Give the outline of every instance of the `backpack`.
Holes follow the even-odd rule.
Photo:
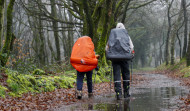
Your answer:
[[[132,56],[129,40],[130,41],[128,33],[126,29],[122,29],[114,28],[116,29],[112,29],[108,40],[108,49],[106,51],[106,58],[109,60],[129,60],[133,58],[133,54]]]
[[[87,72],[92,70],[97,67],[98,61],[95,55],[94,49],[94,45],[90,37],[86,36],[85,36],[78,38],[78,39],[75,43],[72,49],[70,60],[71,65],[78,71],[81,72]]]

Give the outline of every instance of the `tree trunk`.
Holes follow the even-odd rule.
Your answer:
[[[47,36],[47,38],[48,46],[50,50],[51,54],[51,63],[53,63],[55,56],[52,45],[50,41],[49,33],[47,33],[48,38]]]
[[[44,43],[45,39],[44,41],[43,28],[43,21],[41,20],[41,16],[39,16],[39,31],[38,29],[40,42],[40,47],[38,47],[39,49],[39,58],[40,64],[45,65],[45,57],[46,59],[45,52],[45,41]]]
[[[71,48],[68,49],[68,45],[67,42],[68,36],[66,36],[66,31],[64,30],[61,31],[62,36],[61,40],[63,45],[64,55],[63,53],[65,60],[69,60],[70,54],[69,56],[69,51],[67,51]],[[60,8],[58,8],[59,10],[59,14],[60,18],[66,21],[67,23],[67,17],[65,17],[62,15],[67,15],[65,8],[64,9],[63,14],[62,12],[61,8],[62,10],[61,6],[57,6]],[[61,23],[61,27],[64,27],[64,25],[65,24]],[[68,1],[69,3],[69,0]]]
[[[5,66],[9,57],[10,52],[12,48],[11,45],[12,47],[15,37],[12,32],[11,28],[12,26],[12,18],[13,18],[12,16],[13,8],[15,0],[10,0],[10,2],[7,9],[7,30],[5,42],[3,47],[0,53],[0,65]]]
[[[187,66],[190,66],[190,40],[188,42],[188,48],[186,57],[187,59]],[[189,37],[190,39],[190,34],[189,33]]]
[[[162,51],[163,48],[161,47],[163,47],[165,42],[164,43],[165,39],[164,41],[165,37],[164,31],[161,33],[164,33],[160,35],[163,37],[162,40],[163,41],[161,45],[160,40],[159,43],[159,47],[160,45],[159,50],[159,54],[160,66],[164,60],[163,61],[163,57],[162,54],[163,56]],[[164,25],[163,24],[163,26],[164,26]],[[160,39],[161,41],[161,38]]]
[[[86,15],[87,27],[88,30],[87,35],[93,39],[94,37],[94,28],[93,30],[94,26],[91,14],[90,12],[92,12],[91,8],[89,6],[89,2],[86,0],[82,0],[83,2],[83,4],[84,8],[85,6],[84,11]]]
[[[186,0],[182,0],[183,11],[184,17],[184,26],[185,24],[184,29],[184,43],[182,57],[184,57],[186,56],[187,46],[187,41],[188,43],[187,38],[188,34],[187,36],[188,25],[187,27],[188,23],[187,11],[186,6]]]
[[[170,64],[169,63],[169,54],[170,56],[169,49],[169,43],[171,28],[171,20],[170,11],[172,4],[174,0],[172,0],[170,4],[169,5],[167,12],[168,22],[168,28],[166,42],[165,53],[165,57],[166,65]]]
[[[68,24],[68,28],[69,26],[71,30],[68,31],[68,48],[67,46],[68,52],[66,58],[67,61],[69,61],[69,57],[70,57],[72,49],[72,47],[74,44],[74,40],[73,33],[72,28],[73,30],[73,25]],[[72,15],[69,13],[68,14],[68,21],[70,22],[74,22],[73,19]],[[68,0],[68,3],[71,7],[70,1],[71,0]],[[89,31],[90,31],[90,30],[89,29]],[[92,33],[93,33],[93,32],[92,31]],[[92,35],[92,37],[93,37],[93,36]]]
[[[173,27],[173,29],[171,35],[171,65],[174,65],[175,61],[174,52],[175,54],[175,43],[176,33],[179,27],[181,20],[181,18],[182,14],[181,16],[182,12],[182,4],[181,5],[179,15],[176,22]],[[182,1],[180,2],[182,3]]]
[[[158,61],[157,57],[158,59],[157,55],[156,44],[153,44],[154,48],[154,53],[153,51],[154,55],[154,57],[155,61],[154,59],[155,63],[155,67],[159,66],[158,65],[158,62],[157,59]]]
[[[109,32],[111,28],[109,27],[114,23],[116,22],[112,21],[111,22],[111,18],[113,21],[113,13],[111,11],[112,6],[111,1],[112,0],[106,0],[106,4],[105,13],[102,13],[105,15],[103,23],[103,28],[100,39],[98,46],[97,52],[102,58],[101,57],[102,64],[100,65],[104,65],[102,66],[106,65],[105,49],[104,47],[106,46],[106,42],[108,37],[108,32]]]
[[[3,14],[4,4],[4,0],[0,0],[0,50],[1,48],[1,44],[2,38],[1,34],[2,36],[2,30],[3,22],[2,24]]]
[[[182,58],[182,47],[181,40],[179,36],[179,31],[183,26],[183,24],[181,24],[181,25],[177,30],[176,34],[178,41],[180,52],[179,50],[180,61]],[[183,23],[184,23],[184,22],[183,21]]]
[[[53,26],[54,35],[56,48],[57,54],[56,60],[59,65],[61,62],[61,58],[60,45],[59,41],[58,28],[58,22],[54,20],[52,20]],[[55,1],[56,0],[50,0],[51,2],[51,11],[52,17],[57,18],[56,6]]]
[[[28,18],[29,25],[31,28],[32,33],[33,31],[33,39],[31,43],[33,51],[36,53],[34,54],[36,58],[38,64],[38,66],[40,62],[39,57],[39,47],[37,46],[40,46],[39,34],[38,29],[34,28],[37,27],[38,27],[38,26],[37,22],[33,22],[35,21],[39,21],[38,20],[36,17],[32,17],[32,19],[30,19],[29,15]]]
[[[130,5],[131,0],[128,0],[126,5],[125,6],[124,10],[124,14],[123,14],[121,22],[124,23],[125,23],[126,15],[128,9],[129,3]]]

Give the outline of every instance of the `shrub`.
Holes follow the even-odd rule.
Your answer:
[[[0,85],[0,96],[4,98],[5,98],[5,96],[7,88]]]
[[[33,71],[33,75],[45,75],[46,74],[45,71],[44,71],[41,69],[36,69]]]

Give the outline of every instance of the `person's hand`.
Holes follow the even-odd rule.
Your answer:
[[[100,56],[101,55],[95,55],[98,60]]]
[[[132,60],[134,57],[135,51],[133,49],[132,54]]]
[[[135,51],[133,49],[132,52],[133,56],[135,53]]]
[[[97,72],[99,69],[98,65],[95,69]]]

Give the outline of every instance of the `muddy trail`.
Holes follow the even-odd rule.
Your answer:
[[[133,77],[130,91],[131,97],[127,99],[123,99],[119,101],[116,100],[114,90],[113,84],[112,82],[110,91],[110,82],[105,83],[101,83],[95,84],[94,93],[95,97],[90,100],[87,96],[87,86],[84,82],[83,89],[83,96],[82,100],[76,99],[75,94],[75,88],[65,89],[57,89],[52,92],[45,92],[37,94],[33,94],[31,93],[25,94],[21,97],[15,98],[12,97],[0,98],[0,110],[9,111],[39,111],[43,110],[54,111],[84,111],[88,110],[95,111],[180,111],[190,111],[190,99],[186,99],[189,92],[188,87],[182,85],[177,79],[173,79],[165,75],[159,74],[134,74]]]
[[[84,111],[88,110],[95,111],[144,111],[167,111],[190,110],[190,105],[185,104],[184,99],[189,93],[189,89],[186,87],[181,85],[181,83],[177,80],[172,79],[167,77],[167,76],[160,74],[135,74],[132,82],[130,91],[131,97],[127,99],[117,100],[116,101],[115,95],[113,91],[113,83],[112,86],[112,90],[110,91],[107,89],[106,93],[100,94],[99,95],[98,90],[95,90],[95,97],[89,100],[85,94],[82,100],[78,100],[75,104],[68,105],[64,105],[60,107],[58,107],[53,111]],[[109,83],[104,83],[108,85],[105,89],[103,87],[102,90],[109,88]]]

